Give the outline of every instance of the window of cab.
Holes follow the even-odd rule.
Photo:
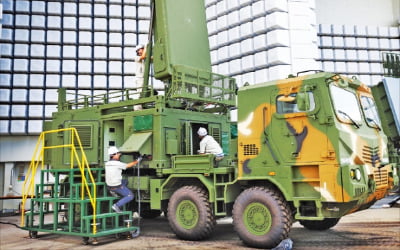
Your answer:
[[[277,113],[282,114],[298,113],[305,112],[309,112],[314,110],[316,105],[315,106],[315,101],[314,96],[312,92],[306,92],[302,93],[293,93],[287,96],[283,95],[279,95],[276,99],[276,101]],[[299,103],[302,102],[302,104]]]
[[[381,122],[378,113],[376,105],[374,99],[370,98],[372,97],[365,96],[361,96],[361,104],[365,119],[368,126],[375,128],[380,128],[381,126]]]
[[[354,93],[342,88],[336,86],[332,84],[329,86],[333,105],[337,118],[343,123],[354,124],[358,127],[362,120],[362,115],[360,111],[359,104],[357,97]]]

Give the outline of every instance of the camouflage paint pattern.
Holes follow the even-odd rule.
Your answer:
[[[328,73],[320,73],[308,76],[304,76],[243,87],[238,94],[238,179],[247,181],[255,179],[271,182],[280,189],[288,201],[297,201],[318,200],[324,203],[341,203],[345,207],[340,209],[339,214],[343,214],[360,209],[364,205],[369,204],[383,197],[392,185],[388,176],[391,171],[391,166],[387,161],[386,137],[380,129],[369,126],[363,118],[356,126],[349,121],[339,117],[334,107],[329,85],[333,85],[354,95],[359,101],[362,96],[372,98],[370,89],[355,79],[349,79]],[[296,110],[292,112],[279,110],[278,105],[288,103],[279,101],[279,96],[290,97],[299,93],[311,93],[313,101],[310,107],[305,111]],[[358,103],[361,116],[365,117],[360,103]],[[296,106],[295,100],[289,105]],[[330,210],[338,211],[336,207]]]

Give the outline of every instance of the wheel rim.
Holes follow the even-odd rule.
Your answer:
[[[177,222],[179,223],[182,228],[189,229],[194,228],[197,224],[199,220],[199,213],[195,203],[189,200],[185,200],[181,202],[180,202],[177,208],[176,213]]]
[[[272,224],[272,218],[271,214],[269,210],[266,206],[261,203],[256,202],[258,203],[252,203],[247,206],[244,212],[243,217],[244,224],[248,231],[256,235],[263,235],[269,232],[270,229]]]

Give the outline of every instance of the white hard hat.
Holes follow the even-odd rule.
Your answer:
[[[204,128],[202,127],[201,126],[197,132],[199,136],[203,136],[207,135],[207,130]]]
[[[109,155],[113,155],[119,153],[120,152],[117,147],[113,146],[108,149],[108,153]]]
[[[135,50],[138,51],[140,49],[144,49],[144,45],[142,44],[140,44],[136,46]]]

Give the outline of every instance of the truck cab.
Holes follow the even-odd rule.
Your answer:
[[[238,97],[238,179],[246,184],[254,183],[254,178],[263,178],[282,192],[295,211],[295,218],[301,220],[322,220],[326,218],[339,218],[348,213],[367,208],[377,200],[383,198],[393,185],[392,171],[393,167],[388,161],[387,139],[381,128],[381,124],[370,89],[355,78],[349,79],[333,73],[319,73],[311,75],[247,86],[239,90]]]

